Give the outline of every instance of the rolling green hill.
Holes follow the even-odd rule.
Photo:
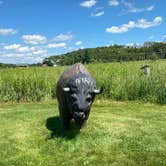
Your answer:
[[[52,56],[50,57],[45,59],[44,61],[52,60],[56,62],[60,65],[70,65],[79,62],[85,64],[97,62],[102,62],[106,63],[111,62],[133,61],[142,60],[147,60],[152,59],[150,60],[162,59],[166,58],[166,43],[148,42],[141,47],[133,46],[134,47],[129,47],[117,45],[115,45],[107,47],[102,47],[92,48],[82,49],[68,53],[57,56]]]

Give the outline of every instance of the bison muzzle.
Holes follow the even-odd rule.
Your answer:
[[[59,110],[60,116],[64,130],[69,128],[71,119],[74,119],[76,123],[79,127],[80,129],[84,127],[86,123],[89,116],[91,106],[94,100],[95,96],[96,95],[101,93],[102,89],[98,90],[97,88],[96,90],[96,82],[82,64],[78,63],[77,63],[68,68],[61,76],[57,84],[57,90],[56,88],[57,97],[59,104]]]

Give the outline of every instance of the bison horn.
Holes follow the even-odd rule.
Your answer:
[[[70,90],[70,88],[68,87],[66,87],[62,89],[66,92],[69,92]]]
[[[96,93],[100,93],[100,90],[96,89],[92,92]]]
[[[99,90],[100,89],[96,89],[92,92],[96,94],[101,94],[103,91],[103,87]]]

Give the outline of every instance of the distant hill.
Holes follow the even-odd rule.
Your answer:
[[[107,47],[103,47],[91,48],[82,49],[64,54],[60,55],[54,55],[44,59],[42,63],[48,65],[46,66],[66,65],[70,65],[75,63],[80,62],[84,64],[99,62],[103,63],[114,62],[130,61],[147,60],[166,59],[166,43],[162,42],[147,42],[141,47],[137,47],[137,45],[129,46],[128,47],[120,45],[115,45]],[[7,67],[16,67],[39,66],[43,65],[41,63],[33,64],[22,64],[18,65],[14,64],[6,64],[0,63],[0,67],[4,68]]]
[[[41,63],[31,64],[8,64],[0,63],[0,68],[10,68],[23,67],[30,67],[41,66],[42,64]]]
[[[17,65],[12,64],[8,64],[0,63],[0,68],[6,68],[11,67],[15,67]]]
[[[161,59],[165,59],[166,57],[166,43],[160,42],[146,42],[142,47],[138,47],[135,45],[132,47],[128,47],[120,45],[115,45],[107,47],[102,47],[92,48],[82,49],[68,53],[60,55],[55,55],[45,59],[44,61],[47,61],[52,60],[58,64],[61,65],[70,65],[79,62],[86,64],[96,62],[104,62],[102,63],[112,62],[131,61],[144,60],[153,59],[151,60]]]

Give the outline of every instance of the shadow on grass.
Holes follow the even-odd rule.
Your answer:
[[[68,130],[63,130],[61,126],[61,121],[59,117],[57,116],[53,117],[51,117],[47,119],[46,124],[46,128],[51,131],[51,134],[49,138],[47,139],[53,139],[55,137],[60,137],[68,139],[74,139],[72,138],[76,137],[77,133],[78,135],[80,131],[78,127],[77,129],[77,127],[73,121],[72,121],[70,125],[70,129]]]

